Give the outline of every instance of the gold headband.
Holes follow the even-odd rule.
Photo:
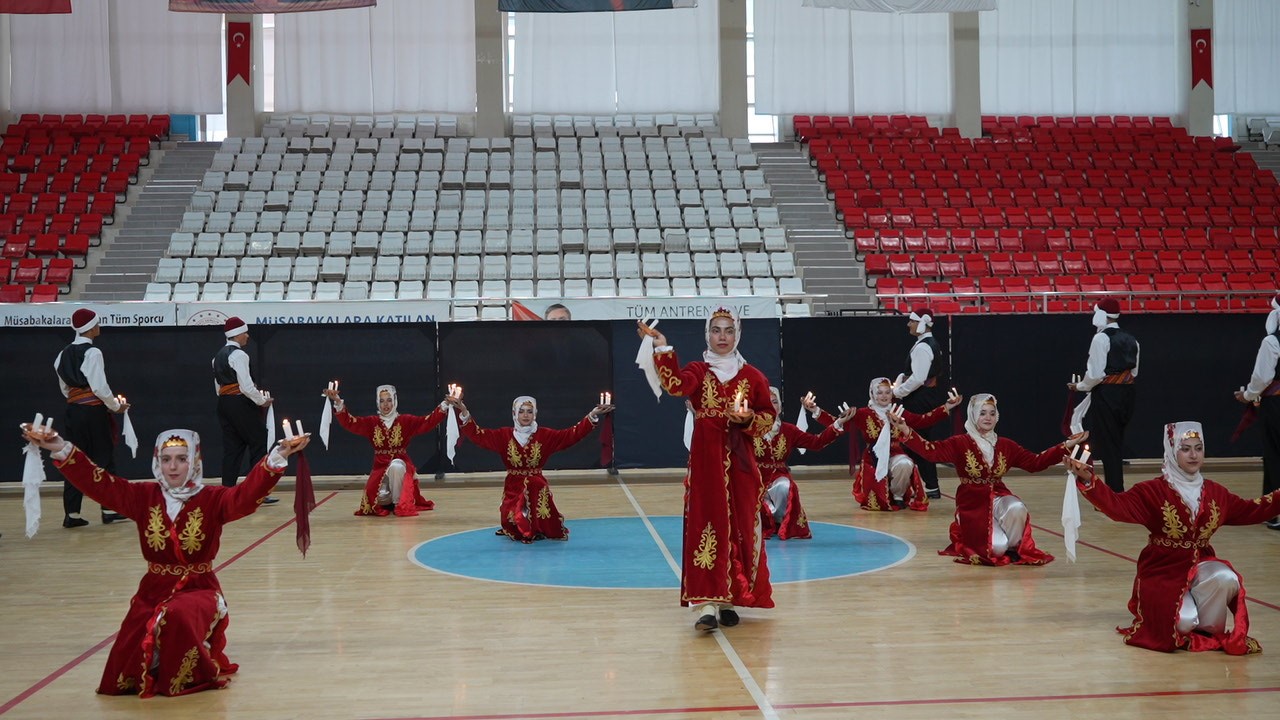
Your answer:
[[[712,319],[721,318],[734,319],[731,311],[725,308],[718,308],[712,313],[711,317]]]
[[[989,405],[996,406],[998,401],[993,397],[989,397],[983,401],[982,405]]]
[[[1189,430],[1183,435],[1183,439],[1200,439],[1201,435],[1199,431],[1193,430]]]
[[[174,435],[166,439],[162,445],[162,449],[172,447],[189,447],[188,441],[180,436]]]

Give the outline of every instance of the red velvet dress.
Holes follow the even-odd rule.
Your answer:
[[[752,443],[755,457],[766,491],[779,477],[787,477],[790,481],[784,516],[781,522],[775,522],[774,517],[762,503],[761,513],[762,531],[766,539],[776,535],[781,539],[809,539],[812,534],[800,500],[798,488],[787,463],[787,459],[793,449],[820,450],[835,440],[842,433],[830,426],[820,434],[811,434],[790,423],[782,422],[777,433],[770,441],[763,436],[754,437]]]
[[[876,478],[876,456],[873,449],[884,423],[871,407],[859,408],[847,424],[847,428],[857,428],[857,436],[850,432],[849,443],[860,442],[862,447],[861,457],[854,474],[852,495],[863,509],[871,511],[895,511],[903,508],[893,504],[888,477]],[[929,501],[918,469],[913,469],[912,480],[904,497],[907,508],[917,511],[928,511]],[[922,415],[903,410],[903,418],[911,428],[920,429],[931,427],[950,415],[942,406]],[[898,430],[891,427],[890,446],[890,455],[905,454]],[[817,421],[829,425],[837,419],[823,410]]]
[[[569,531],[555,504],[543,469],[550,455],[573,445],[590,433],[596,425],[587,417],[573,427],[561,430],[539,427],[523,447],[515,440],[513,427],[482,429],[470,418],[459,426],[462,434],[477,445],[500,454],[507,471],[500,511],[500,528],[497,533],[524,543],[542,539],[568,540]]]
[[[164,494],[156,481],[131,483],[94,465],[78,448],[64,461],[54,463],[66,479],[94,500],[134,520],[147,568],[111,649],[97,693],[103,694],[177,695],[223,687],[238,667],[225,656],[227,615],[218,609],[222,590],[213,569],[224,524],[254,513],[282,475],[267,467],[265,458],[254,466],[244,481],[235,487],[208,485],[184,504],[175,521],[168,519]]]
[[[1252,525],[1280,515],[1280,490],[1254,500],[1242,500],[1214,481],[1204,480],[1198,513],[1192,518],[1189,507],[1163,477],[1139,483],[1119,495],[1096,477],[1076,481],[1085,498],[1111,519],[1145,526],[1149,532],[1147,544],[1139,555],[1132,596],[1127,607],[1135,618],[1129,627],[1117,628],[1128,645],[1167,652],[1183,649],[1194,651],[1221,650],[1234,656],[1261,652],[1261,645],[1248,635],[1249,625],[1245,589],[1241,578],[1238,594],[1232,606],[1233,626],[1230,632],[1211,636],[1203,632],[1179,633],[1176,628],[1181,603],[1194,577],[1198,563],[1211,560],[1231,565],[1217,556],[1209,540],[1222,525]]]
[[[339,424],[349,432],[368,438],[373,446],[375,454],[373,467],[366,483],[359,508],[353,514],[357,516],[386,516],[393,512],[398,516],[417,516],[419,512],[432,510],[435,503],[422,497],[416,475],[416,468],[407,451],[410,438],[432,431],[447,415],[438,407],[426,417],[404,414],[397,415],[390,428],[386,427],[378,416],[354,416],[348,413],[345,407],[334,414]],[[379,487],[390,463],[397,458],[406,464],[406,472],[399,495],[392,512],[376,503]]]
[[[654,354],[655,366],[664,389],[673,396],[686,397],[692,402],[695,418],[685,485],[685,499],[681,599],[682,605],[716,602],[743,606],[768,608],[773,606],[760,514],[764,487],[751,447],[751,438],[762,436],[771,428],[775,417],[767,379],[755,368],[746,364],[726,383],[721,383],[705,362],[694,361],[681,368],[673,350]],[[727,414],[739,389],[756,417],[746,426],[731,423]]]
[[[933,462],[953,463],[959,476],[960,484],[957,490],[955,519],[950,527],[950,545],[938,554],[957,557],[956,562],[977,565],[1001,566],[1010,564],[1043,565],[1053,561],[1053,556],[1038,549],[1034,542],[1029,514],[1020,542],[1015,543],[1010,539],[1010,551],[1003,555],[995,557],[992,552],[993,499],[1014,494],[1003,484],[1003,477],[1012,466],[1034,473],[1060,463],[1065,453],[1063,444],[1056,445],[1039,454],[1032,453],[1011,440],[999,436],[995,448],[993,465],[987,464],[975,440],[966,433],[935,442],[928,441],[914,433],[904,440],[904,446]]]

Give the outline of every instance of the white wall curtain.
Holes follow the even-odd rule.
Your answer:
[[[1023,0],[1001,3],[998,11],[980,14],[980,49],[982,112],[986,114],[1103,115],[1113,114],[1180,115],[1185,111],[1189,75],[1185,0]]]
[[[756,110],[763,114],[816,113],[862,114],[948,114],[953,107],[950,17],[945,14],[920,14],[900,15],[802,7],[802,0],[755,0],[755,25]]]
[[[345,10],[277,15],[275,34],[275,112],[385,113],[425,111],[472,114],[476,108],[475,45],[475,4],[471,2],[425,2],[421,0],[380,0],[377,7]]]
[[[703,1],[697,8],[633,12],[567,13],[519,13],[515,15],[515,65],[513,106],[516,113],[568,113],[601,114],[648,112],[716,112],[719,107],[719,30],[718,3]]]
[[[129,0],[125,2],[112,2],[114,36],[111,43],[116,79],[114,105],[118,112],[218,114],[223,113],[223,87],[225,79],[222,57],[223,18],[221,14],[168,12],[168,0]]]
[[[806,7],[841,8],[848,10],[901,13],[940,13],[983,11],[995,9],[998,0],[803,0]]]
[[[1280,4],[1274,0],[1216,0],[1214,4],[1213,57],[1213,81],[1215,112],[1221,114],[1280,115],[1280,41]]]
[[[111,74],[108,3],[97,1],[74,3],[72,14],[52,15],[10,15],[11,99],[13,112],[57,113],[112,112]]]

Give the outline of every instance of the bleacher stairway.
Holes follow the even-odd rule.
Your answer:
[[[84,301],[111,301],[142,300],[160,259],[164,257],[172,233],[177,229],[194,193],[199,187],[204,173],[211,165],[220,143],[179,142],[167,143],[155,172],[142,190],[115,238],[98,264],[96,270],[78,299]]]
[[[825,187],[797,143],[753,143],[752,148],[759,159],[760,167],[772,191],[775,206],[795,253],[797,270],[803,278],[805,293],[814,296],[811,302],[813,314],[836,313],[846,310],[872,310],[878,307],[877,301],[868,289],[863,265],[855,259],[851,245],[835,215],[834,206],[827,198]]]

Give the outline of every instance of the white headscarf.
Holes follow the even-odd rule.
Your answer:
[[[932,316],[928,310],[920,308],[912,311],[909,315],[909,319],[919,324],[917,335],[923,335],[931,331],[933,320]]]
[[[160,433],[155,441],[153,457],[153,475],[170,504],[175,503],[179,506],[203,490],[203,469],[199,434],[194,431],[185,429],[172,429]],[[182,487],[172,488],[164,478],[161,465],[161,452],[166,443],[171,441],[185,443],[188,452],[189,470],[187,481]],[[169,516],[176,516],[176,511]]]
[[[989,403],[996,407],[996,399],[994,395],[986,393],[972,395],[968,404],[965,426],[968,435],[974,439],[988,465],[994,463],[994,454],[998,436],[994,429],[984,434],[979,431],[976,423],[983,406]],[[997,423],[1000,417],[997,409],[996,416]]]
[[[891,385],[891,381],[886,377],[877,377],[872,380],[869,386],[869,398],[868,407],[876,413],[882,422],[882,427],[873,448],[876,459],[876,479],[883,478],[888,476],[892,435],[892,431],[887,414],[893,403],[892,397],[886,404],[878,404],[875,397],[877,388],[882,385]]]
[[[1278,295],[1271,300],[1272,311],[1268,315],[1266,319],[1266,331],[1268,335],[1275,334],[1280,327],[1280,295]]]
[[[741,321],[735,312],[727,308],[719,307],[707,319],[705,325],[705,336],[708,348],[703,354],[703,358],[710,366],[712,371],[721,383],[726,383],[736,376],[746,362],[744,358],[737,350],[741,337]],[[710,347],[711,325],[714,319],[726,315],[732,319],[735,331],[734,346],[728,354],[720,355],[711,351]]]
[[[514,437],[521,447],[526,446],[532,435],[537,429],[536,414],[537,416],[537,404],[536,399],[530,396],[519,396],[512,402],[512,414]],[[522,426],[518,423],[518,413],[521,406],[526,403],[531,404],[533,408],[534,416],[534,420],[528,427]]]
[[[1202,423],[1191,421],[1166,424],[1164,431],[1164,452],[1162,475],[1170,485],[1180,496],[1191,510],[1192,519],[1198,514],[1204,478],[1200,472],[1188,474],[1177,464],[1176,453],[1182,441],[1191,437],[1197,437],[1203,442]]]
[[[769,389],[772,403],[775,410],[775,419],[771,428],[765,435],[764,439],[771,442],[780,429],[781,423],[782,401],[779,389],[772,386]]]
[[[375,394],[375,407],[378,408],[378,415],[384,426],[390,428],[398,415],[398,393],[396,387],[392,385],[379,385]],[[383,414],[380,407],[380,397],[383,392],[387,392],[391,395],[392,406],[389,413]]]

